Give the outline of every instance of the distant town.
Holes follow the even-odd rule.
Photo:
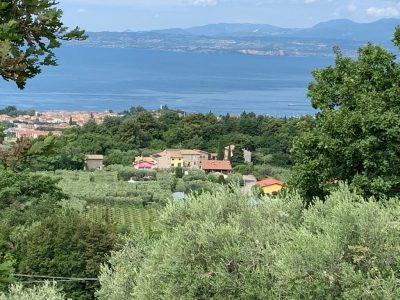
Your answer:
[[[22,138],[22,137],[29,138],[36,138],[40,136],[45,136],[52,135],[57,136],[61,135],[64,130],[75,127],[80,127],[92,120],[97,124],[102,124],[106,117],[118,116],[118,114],[110,112],[69,112],[65,111],[39,112],[32,111],[30,112],[25,112],[16,116],[14,116],[7,114],[0,114],[0,123],[2,123],[8,128],[4,131],[9,137]]]

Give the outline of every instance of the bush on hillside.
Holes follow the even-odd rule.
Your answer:
[[[152,240],[135,240],[126,244],[123,250],[112,255],[110,267],[103,267],[101,279],[100,299],[271,299],[398,299],[400,295],[400,276],[398,272],[400,268],[400,233],[398,229],[400,222],[400,203],[394,200],[384,203],[369,201],[349,191],[347,187],[342,187],[322,201],[318,201],[308,210],[303,207],[304,200],[297,194],[285,194],[273,199],[266,198],[262,203],[255,203],[238,191],[231,193],[223,189],[210,193],[204,193],[183,203],[170,203],[161,217],[159,227],[160,237]]]

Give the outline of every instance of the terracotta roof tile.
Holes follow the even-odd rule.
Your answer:
[[[265,187],[273,185],[279,185],[283,186],[284,184],[285,183],[277,179],[270,177],[265,179],[264,179],[258,182],[257,184],[261,187]]]
[[[213,170],[232,171],[232,167],[230,162],[229,161],[213,160],[204,160],[202,163],[202,169],[205,170]]]
[[[156,162],[153,158],[149,157],[139,157],[141,156],[137,157],[136,156],[134,164],[146,162],[147,163],[156,164]]]

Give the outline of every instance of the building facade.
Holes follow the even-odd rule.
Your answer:
[[[104,156],[102,155],[86,155],[85,158],[85,170],[103,170],[104,166],[103,161],[104,163]]]
[[[209,153],[205,151],[200,150],[182,149],[168,149],[153,155],[150,157],[157,162],[157,169],[168,169],[180,167],[184,168],[201,169],[202,163],[203,161],[208,159]]]

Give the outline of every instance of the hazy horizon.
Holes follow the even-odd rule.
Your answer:
[[[366,0],[362,1],[340,0],[211,0],[118,0],[111,1],[93,0],[60,0],[60,6],[64,11],[64,22],[70,26],[78,25],[89,31],[141,31],[174,28],[183,28],[218,23],[245,23],[268,24],[280,27],[301,28],[310,27],[318,23],[336,19],[347,19],[358,22],[367,23],[384,18],[400,18],[400,0]]]
[[[183,30],[192,28],[197,27],[201,27],[210,25],[229,24],[235,25],[240,24],[264,25],[268,25],[275,26],[279,28],[296,29],[304,29],[311,28],[317,25],[322,23],[335,21],[344,20],[351,21],[358,24],[367,24],[377,22],[383,20],[395,19],[400,21],[400,18],[395,17],[397,18],[382,18],[372,21],[360,22],[344,18],[331,19],[313,24],[309,26],[303,27],[288,27],[290,26],[283,27],[268,23],[264,23],[236,22],[225,22],[211,23],[207,23],[186,27],[173,27],[157,28],[145,30],[135,30],[128,28],[124,30],[115,31],[111,30],[90,31],[90,30],[87,32],[135,32],[156,31],[160,30],[179,29],[183,29]]]

